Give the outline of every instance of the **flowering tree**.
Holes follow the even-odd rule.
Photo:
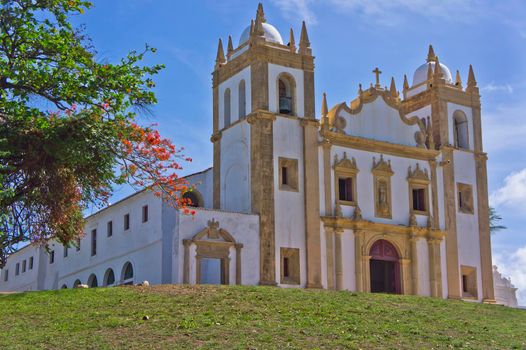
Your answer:
[[[147,45],[141,52],[132,51],[118,63],[104,64],[96,62],[96,53],[83,29],[74,28],[69,20],[72,15],[80,15],[92,6],[89,2],[81,0],[0,0],[0,239],[0,268],[4,266],[8,255],[17,249],[20,243],[29,242],[45,243],[53,238],[66,245],[81,236],[84,224],[82,212],[88,204],[106,205],[114,184],[128,183],[142,188],[147,187],[176,207],[185,207],[186,203],[179,194],[188,189],[185,181],[177,176],[181,162],[191,161],[172,142],[160,136],[153,126],[142,127],[136,121],[137,114],[156,102],[152,77],[162,69],[162,65],[146,66],[140,63],[146,54],[156,51]]]

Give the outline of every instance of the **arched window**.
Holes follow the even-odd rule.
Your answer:
[[[97,278],[95,274],[91,274],[88,279],[88,285],[90,288],[94,288],[98,287],[98,282]]]
[[[291,75],[283,73],[278,78],[278,105],[279,113],[282,114],[293,115],[295,112],[295,81]]]
[[[230,89],[226,89],[224,95],[224,126],[225,128],[229,126],[231,122],[231,93]]]
[[[106,270],[104,277],[103,285],[106,286],[111,286],[115,284],[115,276],[113,270],[110,268]]]
[[[239,89],[238,93],[239,101],[239,119],[244,118],[246,115],[246,87],[245,80],[241,80],[239,84]]]
[[[78,279],[74,282],[73,287],[73,288],[77,288],[78,286],[82,284],[82,282]]]
[[[126,262],[123,267],[121,277],[122,284],[127,285],[133,285],[134,273],[132,264],[130,262]]]
[[[183,194],[183,199],[187,200],[187,205],[191,207],[203,207],[204,205],[202,196],[199,192],[195,190],[190,190],[192,191],[188,191]]]
[[[68,289],[68,288],[66,284],[62,285],[61,289]]]
[[[453,113],[454,129],[454,136],[455,146],[462,149],[469,149],[468,122],[467,118],[464,112],[458,110]]]

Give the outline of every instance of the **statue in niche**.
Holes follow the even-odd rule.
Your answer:
[[[378,199],[378,206],[377,204],[378,211],[378,215],[383,216],[389,216],[390,214],[390,209],[388,191],[388,185],[385,179],[382,179],[378,180],[378,191],[377,195]]]

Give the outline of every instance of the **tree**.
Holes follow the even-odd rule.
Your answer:
[[[495,208],[491,207],[489,209],[490,233],[493,234],[501,230],[507,229],[507,227],[500,224],[502,218],[497,212]]]
[[[82,234],[84,222],[82,213],[88,204],[106,205],[114,184],[128,183],[139,188],[147,187],[176,207],[186,207],[179,193],[187,190],[187,184],[175,174],[181,167],[180,162],[189,161],[171,141],[160,136],[153,126],[140,126],[136,120],[140,111],[145,111],[156,102],[152,77],[162,69],[162,65],[146,66],[140,63],[146,54],[154,53],[155,49],[147,46],[140,52],[132,51],[117,63],[105,64],[96,61],[96,52],[83,28],[75,28],[70,21],[71,16],[82,14],[92,6],[87,0],[0,0],[0,139],[3,143],[0,149],[0,268],[4,266],[8,255],[17,249],[18,243],[29,242],[46,244],[51,238],[67,246]]]

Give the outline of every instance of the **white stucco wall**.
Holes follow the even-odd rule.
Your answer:
[[[40,256],[40,246],[27,246],[27,247],[12,255],[8,259],[6,266],[0,270],[0,291],[9,291],[13,290],[22,291],[38,290],[37,284],[39,260]],[[30,258],[33,258],[33,267],[29,269],[29,262]],[[23,261],[26,261],[26,272],[22,270]],[[17,262],[19,265],[19,275],[16,275],[16,268]],[[5,281],[6,270],[8,275],[8,280]]]
[[[482,298],[481,292],[482,288],[481,273],[480,244],[478,220],[477,185],[476,184],[476,165],[473,153],[464,151],[454,151],[455,192],[457,235],[459,258],[459,264],[476,268],[477,272],[478,298]],[[462,183],[471,185],[473,192],[473,214],[469,214],[463,213],[458,210],[458,191],[457,184]]]
[[[296,92],[296,115],[300,117],[304,117],[304,73],[302,70],[293,68],[286,67],[268,63],[268,73],[269,77],[268,81],[269,85],[269,110],[275,113],[279,113],[278,102],[278,76],[282,73],[288,73],[294,78],[296,86],[295,90]]]
[[[233,236],[237,243],[244,244],[241,250],[242,274],[242,284],[247,285],[257,285],[259,281],[259,216],[253,215],[213,210],[201,209],[197,209],[195,216],[177,213],[177,224],[176,228],[177,232],[174,236],[174,244],[177,249],[177,254],[173,257],[178,261],[177,268],[177,274],[175,278],[175,283],[183,283],[184,255],[183,239],[192,239],[195,235],[208,227],[208,221],[213,219],[219,223],[219,228],[226,230],[229,234]],[[190,273],[189,275],[191,284],[196,283],[195,249],[195,245],[190,245]],[[236,270],[236,256],[235,249],[230,248],[230,268],[229,272],[230,276],[229,284],[235,284]]]
[[[250,126],[246,120],[224,130],[221,141],[220,180],[221,188],[220,192],[221,204],[221,209],[229,211],[243,212],[248,213],[251,209],[250,172]]]
[[[423,238],[417,239],[417,249],[418,271],[419,291],[419,295],[425,296],[429,296],[431,295],[429,267],[429,254],[427,240]]]
[[[354,245],[355,239],[354,234],[352,230],[345,229],[342,235],[342,256],[343,278],[343,289],[345,290],[356,291],[355,258],[355,243]]]
[[[220,130],[225,127],[224,118],[224,113],[225,107],[224,103],[225,99],[224,96],[226,89],[230,89],[231,93],[230,98],[231,116],[230,120],[231,124],[239,120],[239,85],[241,80],[245,80],[246,111],[246,116],[252,111],[251,98],[251,67],[249,66],[236,74],[218,86],[219,127]]]
[[[304,176],[303,145],[303,128],[298,120],[290,118],[282,117],[278,116],[274,124],[274,175],[275,225],[276,247],[276,275],[279,283],[280,277],[280,248],[300,248],[300,272],[301,286],[306,285],[306,260],[305,221]],[[289,158],[298,160],[298,192],[279,189],[279,157]]]
[[[346,134],[366,138],[393,143],[411,146],[416,146],[415,132],[420,131],[418,124],[410,125],[403,122],[397,109],[390,107],[379,95],[373,102],[364,104],[361,111],[354,116],[342,110],[338,115],[345,119],[347,124],[344,130]]]

